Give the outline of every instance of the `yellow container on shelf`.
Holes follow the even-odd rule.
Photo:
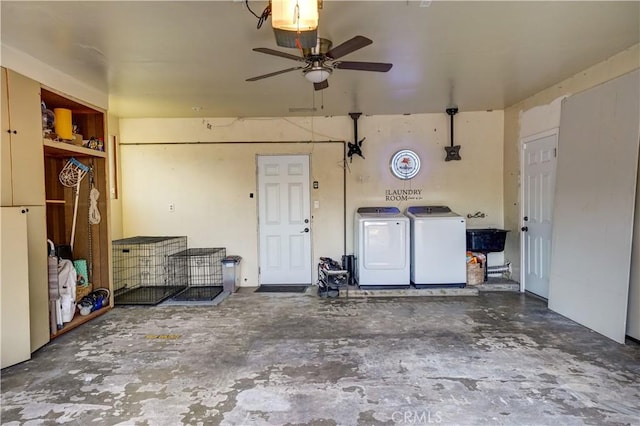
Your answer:
[[[64,108],[54,108],[55,123],[54,128],[56,133],[60,139],[70,140],[74,139],[73,135],[72,122],[72,115],[71,110]]]

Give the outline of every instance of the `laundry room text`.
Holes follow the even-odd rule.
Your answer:
[[[422,200],[422,189],[385,189],[385,201],[401,201]]]

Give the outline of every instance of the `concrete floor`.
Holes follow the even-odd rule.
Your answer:
[[[33,360],[2,370],[2,424],[151,425],[357,425],[453,424],[458,425],[504,424],[509,425],[612,424],[640,424],[640,344],[619,345],[548,310],[542,301],[516,293],[481,293],[474,297],[403,297],[393,298],[323,299],[303,294],[277,294],[240,292],[216,306],[120,307],[57,339],[33,355]]]

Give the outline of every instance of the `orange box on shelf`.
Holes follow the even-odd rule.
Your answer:
[[[84,145],[83,144],[83,136],[79,134],[73,134],[72,144],[80,146]]]

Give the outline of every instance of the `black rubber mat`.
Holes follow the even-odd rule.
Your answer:
[[[173,296],[187,287],[183,286],[143,286],[141,287],[134,288],[115,295],[114,300],[114,304],[119,305],[156,305],[165,300]]]
[[[219,286],[198,286],[194,287],[189,287],[180,293],[174,296],[171,300],[180,301],[202,301],[213,300],[217,296],[223,291],[223,287]]]
[[[309,286],[307,285],[262,285],[257,288],[255,292],[274,293],[304,293]]]

